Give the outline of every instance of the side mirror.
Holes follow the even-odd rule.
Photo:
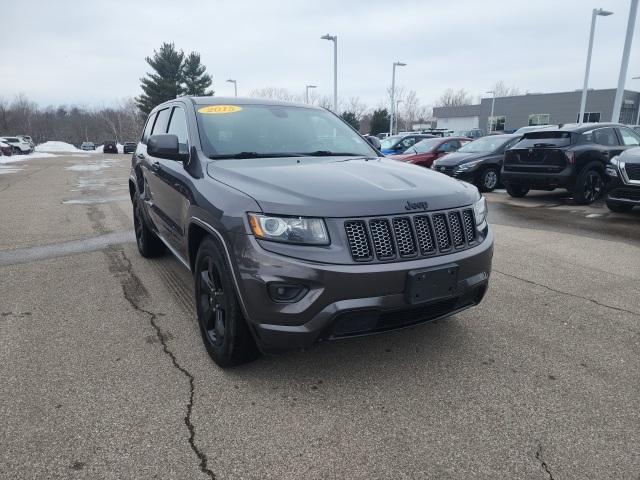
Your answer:
[[[377,150],[381,150],[381,143],[379,139],[375,136],[368,135],[364,137],[368,142],[372,146]]]
[[[157,134],[149,137],[147,144],[147,152],[149,156],[171,160],[180,161],[184,161],[188,159],[189,155],[184,153],[180,153],[179,148],[178,139],[176,135],[170,134]]]

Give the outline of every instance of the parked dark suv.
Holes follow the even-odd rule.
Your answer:
[[[574,199],[577,203],[584,204],[593,203],[603,192],[605,168],[610,159],[627,149],[640,144],[640,136],[630,128],[617,124],[600,123],[596,124],[569,125],[556,129],[548,129],[525,133],[521,141],[506,152],[502,173],[503,180],[509,194],[514,197],[521,197],[527,194],[530,189],[551,190],[560,187],[566,188],[573,193]]]
[[[608,208],[613,211],[621,213],[631,211],[634,206],[640,206],[640,148],[631,148],[626,150],[620,155],[612,158],[609,164],[606,168],[606,203]]]
[[[486,221],[486,202],[475,187],[422,168],[382,157],[365,139],[333,113],[321,108],[265,100],[181,97],[158,106],[151,112],[133,158],[129,186],[133,205],[135,232],[139,251],[145,258],[162,254],[165,246],[194,274],[196,307],[201,334],[210,356],[223,367],[249,360],[260,350],[268,352],[307,347],[319,341],[356,336],[400,328],[447,316],[479,303],[486,292],[491,266],[493,238]]]
[[[105,141],[104,144],[103,149],[103,153],[112,153],[117,154],[118,152],[116,141]]]

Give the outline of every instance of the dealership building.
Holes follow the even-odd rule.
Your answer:
[[[492,101],[494,103],[493,124],[492,131],[512,131],[524,126],[574,123],[578,121],[582,90],[554,93],[533,93],[509,97],[483,98],[479,104],[450,107],[434,107],[433,115],[437,122],[437,127],[452,130],[465,130],[480,128],[487,133],[491,120]],[[588,90],[584,119],[585,122],[607,122],[611,121],[616,90],[612,89]],[[619,121],[625,124],[638,124],[640,92],[625,90]]]

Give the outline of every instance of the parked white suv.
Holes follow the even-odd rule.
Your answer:
[[[0,141],[9,144],[12,148],[14,154],[28,154],[33,152],[34,148],[31,144],[22,137],[0,137]]]

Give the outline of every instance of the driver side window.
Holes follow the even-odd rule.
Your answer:
[[[633,131],[627,128],[618,128],[622,138],[624,146],[640,146],[640,136]]]
[[[167,133],[170,134],[176,135],[178,139],[179,149],[179,153],[189,153],[189,147],[188,132],[185,113],[181,107],[174,107],[171,117]]]

